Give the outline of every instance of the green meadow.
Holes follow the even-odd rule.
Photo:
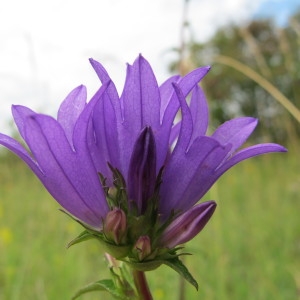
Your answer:
[[[292,300],[300,298],[300,166],[299,151],[292,147],[288,153],[282,154],[277,153],[251,159],[238,165],[225,174],[202,200],[215,199],[218,204],[217,210],[205,229],[191,242],[187,244],[185,250],[194,255],[184,257],[185,262],[199,284],[199,292],[187,283],[183,285],[186,297],[179,298],[179,286],[183,286],[176,272],[164,266],[147,274],[155,300],[165,299],[246,300]],[[0,159],[0,299],[7,300],[43,300],[70,299],[77,289],[93,281],[108,277],[107,266],[100,245],[95,241],[89,241],[66,249],[66,244],[81,231],[81,227],[58,210],[59,206],[44,189],[40,183],[23,163],[15,157],[7,154]],[[85,295],[80,299],[111,299],[108,295],[95,292]]]

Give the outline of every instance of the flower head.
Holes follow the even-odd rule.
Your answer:
[[[24,160],[62,207],[96,236],[115,250],[121,243],[123,256],[127,256],[133,261],[135,256],[130,249],[139,249],[139,260],[158,257],[162,257],[166,249],[174,249],[177,245],[188,241],[201,231],[214,212],[216,204],[212,201],[194,205],[200,200],[219,177],[230,168],[241,161],[260,154],[287,151],[282,146],[275,144],[262,144],[238,150],[257,126],[257,120],[249,117],[236,118],[223,124],[211,135],[207,135],[208,121],[208,109],[204,94],[198,84],[208,71],[209,67],[199,68],[183,77],[173,76],[159,86],[149,63],[140,55],[132,65],[128,65],[125,86],[120,97],[114,84],[101,64],[94,60],[90,61],[100,80],[102,85],[90,101],[86,103],[86,90],[84,86],[77,87],[68,95],[59,108],[57,119],[37,113],[23,106],[13,106],[12,111],[18,129],[28,147],[29,152],[17,141],[0,133],[0,143],[8,148]],[[180,109],[182,119],[175,124],[175,116]],[[191,93],[190,105],[185,99]]]

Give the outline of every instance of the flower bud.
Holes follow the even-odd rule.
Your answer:
[[[187,242],[196,236],[205,226],[215,211],[216,205],[215,201],[208,201],[200,204],[196,205],[192,208],[178,217],[166,228],[161,237],[160,240],[161,245],[165,247],[172,248],[180,244]]]
[[[103,232],[108,240],[115,242],[118,245],[124,243],[125,237],[126,237],[127,227],[126,216],[123,210],[122,210],[118,208],[114,208],[112,211],[108,212],[105,219],[103,228]]]
[[[139,213],[142,214],[147,210],[149,198],[153,195],[155,185],[156,177],[156,149],[155,138],[153,133],[151,127],[145,127],[140,133],[135,143],[132,154],[129,167],[128,184],[128,192],[129,196],[135,203]]]
[[[151,242],[149,237],[147,236],[140,236],[136,242],[133,250],[137,255],[139,260],[141,261],[149,255],[151,254]]]

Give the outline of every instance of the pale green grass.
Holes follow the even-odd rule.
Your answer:
[[[194,240],[186,245],[186,250],[194,255],[185,258],[188,267],[199,283],[198,293],[189,284],[185,285],[186,299],[225,300],[259,299],[264,300],[298,300],[300,287],[300,201],[299,197],[300,187],[300,161],[295,151],[287,154],[274,154],[244,162],[228,172],[204,198],[217,200],[218,207],[214,216],[202,233]],[[82,230],[80,226],[58,211],[59,206],[50,197],[35,177],[18,160],[10,158],[0,162],[0,299],[9,300],[29,299],[44,300],[69,299],[77,289],[92,281],[107,277],[107,269],[101,250],[96,242],[88,242],[66,249],[65,245]],[[155,300],[166,299],[178,299],[179,278],[175,272],[164,266],[155,271],[147,273]],[[111,299],[105,294],[92,293],[81,299]]]

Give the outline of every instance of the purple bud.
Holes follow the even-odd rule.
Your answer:
[[[195,237],[204,227],[211,217],[214,212],[217,204],[213,201],[208,201],[194,206],[193,208],[177,217],[165,230],[162,235],[160,241],[161,245],[170,248],[172,248],[180,244],[185,243]]]
[[[133,250],[137,255],[139,260],[141,261],[149,255],[151,254],[151,242],[149,237],[147,236],[140,236],[136,242]]]
[[[118,245],[123,243],[126,235],[127,227],[126,216],[123,210],[122,210],[118,208],[114,208],[113,210],[107,213],[106,217],[104,222],[103,231],[105,235],[108,240],[113,241]]]
[[[129,198],[136,203],[139,213],[142,214],[144,213],[147,207],[147,202],[152,195],[154,191],[156,176],[156,150],[155,139],[151,127],[145,127],[141,132],[135,143],[133,151],[131,158],[129,170],[128,175],[128,186]]]

